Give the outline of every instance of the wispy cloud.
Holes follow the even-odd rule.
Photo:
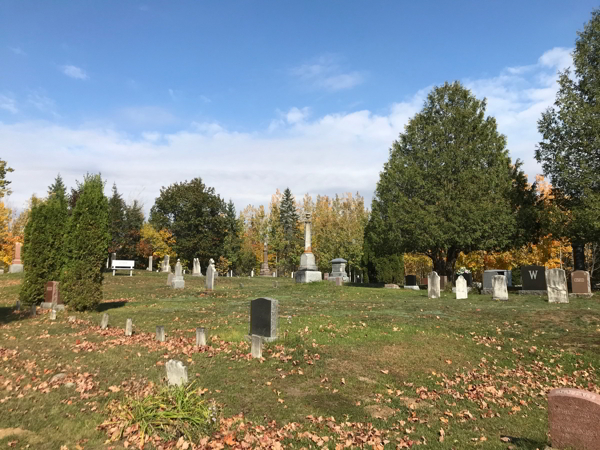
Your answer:
[[[65,65],[61,67],[62,72],[66,75],[72,78],[76,79],[85,80],[89,78],[88,74],[82,69],[76,66],[72,65]]]
[[[160,127],[174,124],[177,120],[176,116],[166,109],[156,106],[141,106],[137,107],[129,107],[121,109],[117,114],[119,120],[130,126],[151,128],[156,127]]]
[[[7,111],[13,114],[15,114],[19,112],[19,110],[17,106],[17,103],[14,97],[1,94],[0,95],[0,109]]]
[[[350,89],[364,82],[364,74],[357,71],[347,71],[341,66],[339,57],[332,55],[326,55],[320,57],[313,61],[293,68],[290,71],[291,75],[300,80],[301,82],[310,87],[330,91],[336,91]]]
[[[55,101],[44,94],[44,93],[36,91],[28,93],[27,100],[28,104],[34,107],[39,111],[43,113],[50,114],[56,118],[60,117],[56,110],[56,105]]]
[[[8,49],[13,53],[16,55],[22,56],[26,56],[27,54],[26,52],[19,47],[16,47],[8,46]]]

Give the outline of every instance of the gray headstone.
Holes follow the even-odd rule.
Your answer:
[[[35,303],[31,305],[31,310],[30,308],[31,316],[34,317],[35,317],[37,313],[37,306]]]
[[[260,336],[269,341],[275,340],[277,337],[278,315],[278,301],[270,298],[259,298],[251,301],[250,312],[250,336],[255,335]]]
[[[193,263],[193,267],[192,276],[200,276],[202,275],[201,270],[201,266],[199,260],[199,258],[194,258]]]
[[[56,310],[51,310],[50,313],[50,320],[56,320],[57,314]]]
[[[101,329],[104,330],[108,328],[109,319],[109,315],[106,313],[104,313],[101,320]]]
[[[492,278],[492,296],[493,300],[497,300],[504,301],[508,300],[508,296],[506,276],[502,275],[494,275]]]
[[[171,287],[175,289],[182,289],[185,287],[185,283],[182,270],[182,266],[179,259],[178,258],[175,268],[175,274],[171,282]]]
[[[165,255],[162,264],[161,271],[166,272],[171,272],[170,263],[170,259],[169,255]]]
[[[188,383],[188,377],[187,368],[181,361],[173,360],[169,360],[166,364],[166,368],[168,383],[170,385],[175,385],[179,386],[184,385]]]
[[[260,359],[262,356],[262,337],[257,335],[252,335],[251,338],[251,352],[252,358],[256,359]]]
[[[164,342],[165,340],[165,335],[164,326],[157,326],[156,329],[156,340],[160,342]]]
[[[456,283],[456,299],[467,299],[468,297],[468,289],[467,282],[464,277],[461,275],[457,278],[455,285]]]
[[[201,328],[196,328],[196,346],[204,346],[206,345],[206,341],[205,328],[199,327]]]
[[[126,321],[125,334],[127,336],[132,336],[132,319],[128,318]]]
[[[21,307],[21,303],[20,300],[17,300],[16,302],[15,309],[18,311],[20,311]]]
[[[172,283],[174,275],[170,272],[169,271],[167,278],[167,286],[169,286],[170,287]]]
[[[507,286],[512,286],[512,273],[510,270],[494,269],[485,270],[483,276],[483,290],[492,289],[492,277],[496,275],[502,275],[506,277]]]
[[[428,298],[440,298],[440,278],[438,274],[434,271],[433,271],[428,274]]]
[[[213,290],[214,288],[215,272],[214,261],[212,258],[209,260],[209,264],[206,271],[206,277],[205,284],[206,290]]]
[[[149,256],[147,271],[148,271],[152,272],[153,262],[153,256]]]
[[[553,303],[568,303],[569,301],[566,274],[563,269],[550,269],[546,271],[546,280],[548,296],[548,302]]]

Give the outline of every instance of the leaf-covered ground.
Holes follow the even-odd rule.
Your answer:
[[[219,278],[215,293],[204,293],[203,279],[187,276],[185,291],[167,288],[165,275],[137,271],[134,277],[106,274],[103,305],[97,313],[60,312],[56,321],[40,309],[36,317],[14,311],[21,275],[0,276],[0,447],[47,449],[134,448],[141,444],[137,427],[121,427],[118,406],[129,396],[148,395],[164,384],[166,361],[173,358],[186,362],[191,380],[206,401],[217,404],[220,416],[214,434],[196,442],[151,440],[144,448],[384,448],[428,448],[543,449],[547,444],[547,392],[554,387],[575,387],[600,392],[597,370],[600,365],[600,303],[597,299],[572,299],[567,305],[549,304],[541,297],[511,295],[508,302],[493,302],[490,296],[471,295],[468,300],[455,300],[452,293],[444,293],[441,299],[429,300],[424,290],[419,292],[359,286],[338,287],[327,283],[296,285],[288,279],[254,278]],[[279,340],[265,347],[262,361],[251,360],[245,336],[249,328],[249,301],[260,296],[279,299]],[[195,347],[195,327],[207,328],[208,346]],[[165,325],[167,342],[155,342],[155,327]],[[125,319],[133,318],[134,336],[124,337]],[[99,323],[104,312],[110,314],[110,329],[101,331]]]

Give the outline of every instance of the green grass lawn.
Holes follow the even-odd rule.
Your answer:
[[[600,304],[597,295],[590,299],[571,299],[569,304],[548,304],[543,297],[511,295],[509,302],[494,302],[488,295],[470,295],[469,300],[455,300],[453,293],[444,292],[441,299],[429,300],[426,291],[391,290],[351,285],[340,287],[327,283],[297,285],[290,279],[278,279],[278,288],[271,278],[219,278],[214,293],[204,293],[204,279],[186,276],[186,289],[175,291],[166,286],[166,275],[136,271],[133,277],[106,275],[101,311],[86,313],[60,312],[54,322],[46,311],[34,318],[14,310],[22,277],[6,273],[0,277],[0,448],[71,449],[124,448],[130,441],[110,441],[110,432],[96,427],[113,417],[116,403],[164,384],[166,360],[179,359],[187,365],[190,378],[207,402],[216,401],[222,422],[207,443],[215,448],[267,446],[316,447],[423,448],[543,449],[547,444],[547,391],[556,387],[575,387],[600,392],[597,369],[600,365]],[[249,330],[249,301],[260,296],[279,299],[279,339],[263,348],[263,361],[249,359],[250,346],[244,338]],[[195,327],[207,328],[208,347],[195,348]],[[153,336],[157,325],[165,326],[167,342],[156,343]],[[127,318],[133,318],[134,336],[127,339],[123,332]],[[100,319],[105,311],[110,315],[109,330],[99,330]],[[59,372],[67,376],[53,384],[48,381]]]

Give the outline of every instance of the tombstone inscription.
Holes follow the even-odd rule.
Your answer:
[[[572,294],[576,296],[580,295],[583,296],[591,296],[591,285],[590,276],[589,272],[585,271],[575,271],[571,273],[571,278]]]
[[[544,266],[532,265],[522,266],[521,269],[522,289],[519,293],[523,294],[545,294],[547,288],[545,274],[546,270]]]

